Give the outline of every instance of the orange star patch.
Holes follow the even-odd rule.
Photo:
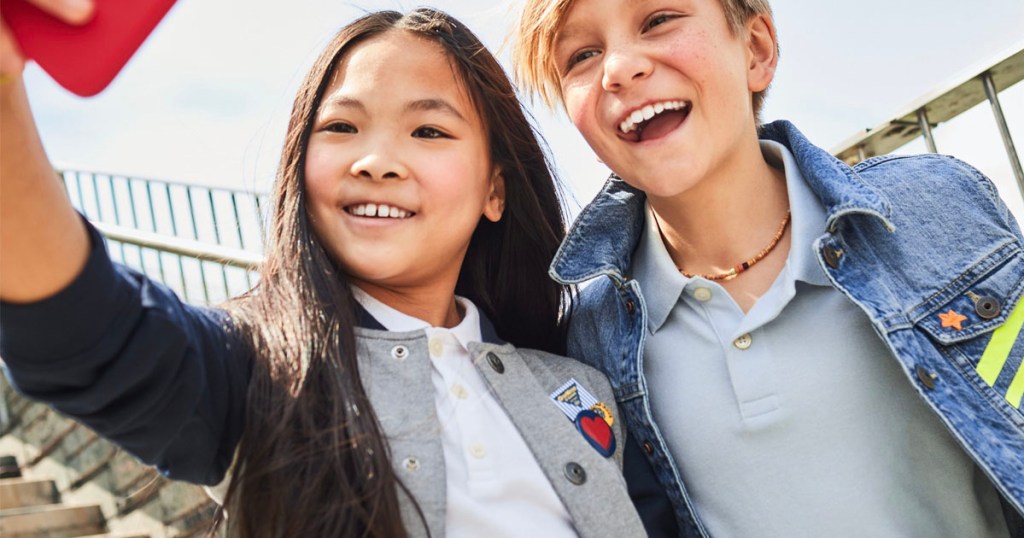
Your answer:
[[[960,332],[962,329],[962,322],[968,319],[967,317],[958,313],[951,309],[946,313],[939,313],[938,316],[941,321],[941,326],[944,328],[954,328]]]

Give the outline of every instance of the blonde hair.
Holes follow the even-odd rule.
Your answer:
[[[554,53],[555,39],[563,24],[565,18],[576,0],[526,0],[515,35],[513,58],[516,82],[539,95],[549,108],[563,100]],[[734,35],[740,34],[751,17],[761,14],[773,15],[768,0],[719,0],[728,23]],[[753,93],[752,101],[755,118],[759,116],[767,90]]]

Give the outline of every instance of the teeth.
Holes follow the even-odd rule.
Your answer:
[[[649,120],[655,116],[667,110],[685,110],[689,105],[683,101],[665,101],[642,107],[643,108],[633,111],[619,126],[621,133],[628,133],[636,129],[641,122]]]
[[[383,204],[366,203],[348,207],[347,211],[351,214],[358,216],[374,217],[381,218],[394,218],[401,219],[409,217],[413,214],[399,208],[390,206]]]

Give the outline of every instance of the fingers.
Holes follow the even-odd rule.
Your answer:
[[[66,22],[72,24],[84,24],[90,20],[94,11],[94,0],[27,0],[37,7]]]

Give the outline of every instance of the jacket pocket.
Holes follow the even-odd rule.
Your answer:
[[[1024,253],[1016,249],[1007,256],[994,256],[963,275],[944,289],[927,308],[915,324],[933,340],[940,352],[952,361],[995,403],[1007,403],[1016,410],[1019,420],[1024,396],[1024,294]]]

